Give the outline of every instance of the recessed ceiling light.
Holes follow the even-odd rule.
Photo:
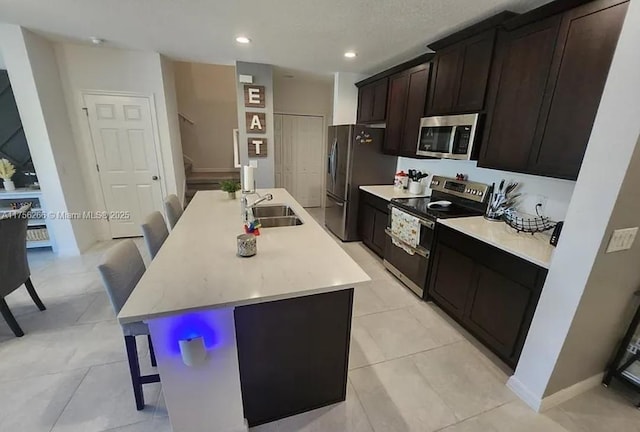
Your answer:
[[[349,52],[345,52],[344,55],[347,58],[355,58],[357,54],[356,53],[352,51],[347,51]]]
[[[237,38],[236,36],[236,41],[239,43],[243,44],[247,44],[251,42],[251,41],[248,37],[242,36],[238,36]]]
[[[94,45],[101,45],[105,42],[104,39],[99,38],[94,36],[95,37],[91,37],[90,40]]]

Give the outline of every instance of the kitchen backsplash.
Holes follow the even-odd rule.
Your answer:
[[[520,210],[527,213],[535,214],[535,206],[540,197],[546,197],[545,214],[553,220],[561,220],[565,218],[574,188],[576,182],[572,181],[481,168],[477,167],[477,161],[463,161],[439,159],[429,160],[398,157],[397,171],[415,169],[427,172],[431,175],[440,175],[450,177],[455,177],[457,173],[467,174],[469,180],[490,184],[499,183],[501,179],[518,181],[521,185],[519,191],[523,193],[523,199],[521,203]],[[429,185],[430,178],[424,181]]]

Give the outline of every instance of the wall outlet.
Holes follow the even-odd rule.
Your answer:
[[[257,160],[254,159],[249,161],[249,166],[254,167],[252,168],[257,168],[258,166],[258,160]]]
[[[633,227],[635,228],[619,229],[614,231],[612,235],[607,248],[606,253],[608,253],[630,249],[632,246],[636,237],[638,231],[638,227]]]

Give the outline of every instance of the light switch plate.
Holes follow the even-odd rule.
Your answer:
[[[615,252],[630,249],[632,246],[636,237],[638,230],[638,226],[633,228],[619,229],[614,231],[612,235],[608,246],[606,252],[607,253]]]

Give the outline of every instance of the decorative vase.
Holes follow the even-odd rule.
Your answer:
[[[235,191],[233,192],[228,192],[228,197],[233,200],[237,199],[236,198],[236,193]]]
[[[4,189],[7,191],[15,191],[15,185],[13,181],[11,180],[5,180],[3,181]]]

